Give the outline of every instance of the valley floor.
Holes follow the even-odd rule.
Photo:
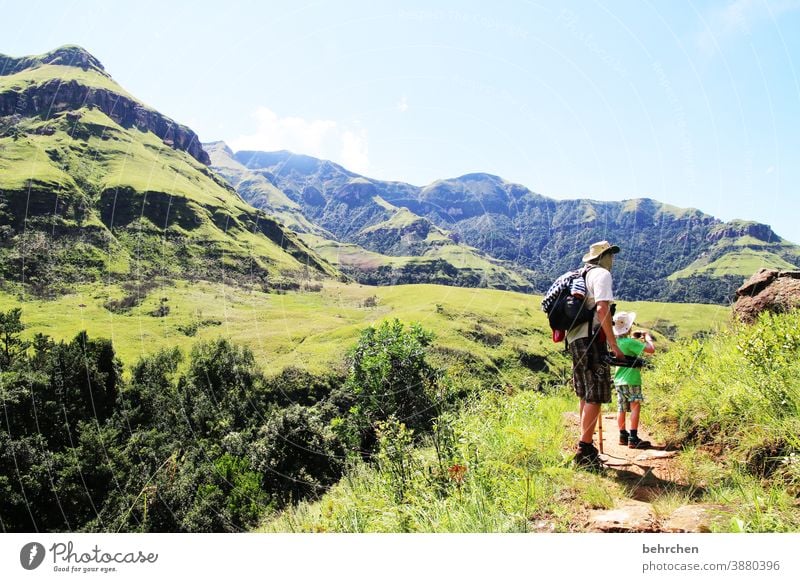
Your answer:
[[[159,349],[177,346],[185,350],[197,341],[222,336],[252,348],[263,370],[275,373],[290,365],[318,371],[335,364],[356,340],[361,329],[389,317],[416,323],[434,331],[443,347],[469,351],[486,362],[518,347],[543,356],[563,347],[552,343],[540,303],[541,297],[514,292],[433,285],[407,285],[379,287],[334,282],[310,283],[305,290],[273,293],[209,282],[165,281],[135,299],[133,308],[115,312],[104,306],[132,294],[118,285],[78,285],[73,293],[49,301],[0,291],[0,311],[20,306],[28,337],[41,332],[57,340],[68,340],[83,329],[92,337],[112,338],[116,352],[127,366]],[[674,327],[674,335],[685,338],[702,331],[712,331],[729,321],[729,310],[720,306],[619,301],[620,309],[637,311],[640,324],[657,328],[659,323]],[[163,303],[168,312],[158,311]]]

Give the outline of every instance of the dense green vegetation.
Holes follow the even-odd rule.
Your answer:
[[[702,340],[689,341],[659,358],[658,364],[648,378],[654,391],[654,406],[649,414],[675,442],[684,444],[683,463],[694,487],[707,490],[707,497],[717,502],[732,503],[739,507],[730,528],[745,531],[796,531],[800,526],[797,510],[800,486],[800,311],[776,315],[764,313],[755,325],[737,327]]]
[[[0,387],[3,404],[0,519],[6,531],[48,530],[125,531],[236,531],[260,526],[271,531],[515,531],[579,529],[580,516],[590,508],[612,507],[625,486],[605,475],[576,471],[571,465],[571,436],[563,416],[576,405],[566,386],[567,361],[560,353],[537,359],[537,350],[517,360],[515,372],[473,359],[469,351],[445,348],[450,333],[444,325],[436,336],[424,328],[389,319],[358,332],[346,354],[336,351],[346,364],[313,373],[290,367],[274,375],[263,374],[252,350],[223,338],[199,340],[185,357],[179,349],[160,349],[134,363],[126,374],[109,341],[92,339],[84,332],[66,342],[26,333],[21,309],[11,309],[0,316]],[[662,318],[649,319],[666,335],[677,339],[647,373],[648,397],[645,422],[682,447],[680,485],[661,503],[714,502],[730,512],[717,526],[721,531],[794,531],[799,526],[793,508],[800,490],[797,365],[800,343],[798,313],[765,317],[755,326],[679,339],[677,326]],[[510,338],[485,327],[469,336],[475,351],[493,352]]]
[[[20,339],[20,310],[13,310],[0,317],[4,342],[0,389],[4,420],[0,434],[0,527],[5,531],[238,531],[254,524],[263,513],[318,493],[339,479],[347,456],[370,456],[380,422],[401,418],[415,426],[429,426],[433,413],[428,405],[436,392],[436,379],[423,350],[433,337],[414,326],[408,330],[397,321],[366,329],[353,354],[349,377],[316,376],[291,368],[267,379],[255,365],[252,352],[222,339],[196,344],[184,372],[177,371],[183,356],[179,350],[163,350],[136,363],[128,381],[123,381],[121,365],[109,340],[92,340],[83,332],[69,342],[57,342],[38,334],[30,346]]]
[[[391,439],[380,440],[379,462],[358,464],[318,502],[304,502],[265,522],[262,531],[336,531],[359,532],[392,531],[570,531],[581,528],[588,509],[610,507],[629,493],[611,470],[594,473],[577,472],[570,466],[572,436],[566,431],[563,413],[574,408],[575,402],[564,387],[553,392],[479,393],[460,410],[437,418],[435,432],[415,446],[396,428]],[[765,315],[754,327],[738,327],[708,338],[683,340],[658,357],[653,369],[646,371],[647,399],[645,424],[658,426],[663,437],[682,448],[675,465],[675,481],[654,502],[657,511],[666,513],[684,503],[706,503],[718,509],[713,531],[748,532],[795,531],[800,528],[797,507],[800,490],[800,438],[798,367],[800,360],[800,312],[775,316]]]

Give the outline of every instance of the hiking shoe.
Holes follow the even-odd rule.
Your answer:
[[[579,442],[576,454],[574,460],[577,465],[587,467],[596,467],[600,465],[599,452],[597,448],[591,443],[587,444]]]
[[[650,441],[643,440],[637,437],[638,438],[628,438],[628,447],[632,449],[647,449],[651,447]]]
[[[630,435],[627,430],[625,431],[620,431],[619,441],[619,445],[623,446],[627,446],[629,442],[629,439]]]

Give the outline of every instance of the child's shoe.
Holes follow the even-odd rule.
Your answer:
[[[628,447],[632,449],[650,449],[651,445],[650,441],[643,440],[638,437],[629,437],[628,442]]]
[[[629,439],[630,435],[628,431],[627,430],[623,430],[618,434],[620,434],[619,439],[619,444],[622,446],[627,446],[628,444]]]

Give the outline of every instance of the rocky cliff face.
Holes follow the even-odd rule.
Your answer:
[[[99,60],[82,48],[74,45],[67,45],[40,56],[29,56],[17,58],[0,54],[0,76],[6,76],[15,74],[24,70],[47,64],[78,67],[84,70],[93,69],[108,77],[109,77]]]
[[[760,241],[767,242],[774,242],[779,240],[779,238],[768,225],[759,223],[743,222],[733,221],[711,231],[707,238],[710,241],[717,241],[726,238],[737,238],[743,236],[750,236]]]
[[[126,128],[134,127],[140,130],[152,132],[172,148],[186,152],[198,161],[206,165],[210,164],[209,156],[203,148],[197,135],[190,129],[128,97],[109,89],[89,86],[74,80],[66,81],[53,79],[43,82],[17,87],[0,92],[0,117],[10,118],[32,116],[50,117],[55,114],[81,107],[96,107],[116,122]],[[14,58],[0,55],[0,77],[11,75],[46,64],[77,67],[86,70],[90,69],[110,79],[98,60],[80,47],[64,47],[40,57]]]

